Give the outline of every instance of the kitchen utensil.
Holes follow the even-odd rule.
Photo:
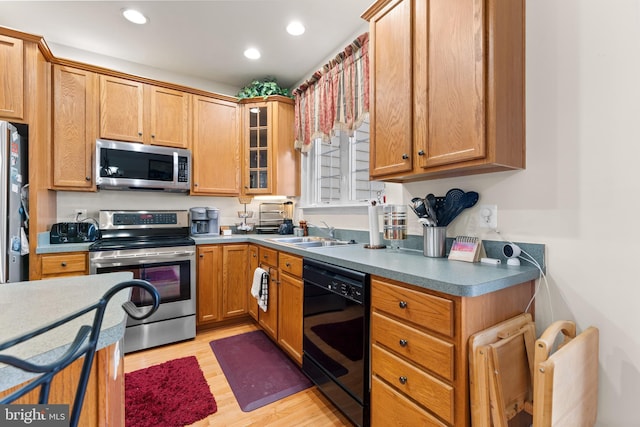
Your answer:
[[[453,193],[451,200],[447,204],[448,195],[445,200],[445,208],[443,215],[440,219],[439,225],[446,226],[450,224],[462,211],[475,205],[480,197],[476,191],[471,191],[466,193],[462,191],[462,195],[458,197],[457,192]]]
[[[424,200],[420,198],[413,198],[412,200],[412,204],[408,206],[410,206],[416,215],[420,218],[427,216],[427,209],[425,200]]]
[[[435,221],[431,218],[426,217],[424,218],[419,218],[418,221],[424,226],[434,227],[437,225]]]
[[[444,210],[447,211],[451,210],[455,206],[457,205],[465,193],[463,190],[456,188],[448,190],[445,196],[444,206]]]
[[[410,204],[408,205],[411,209],[416,215],[419,219],[423,218],[423,217],[416,209],[413,205]]]
[[[436,212],[436,199],[434,195],[430,193],[425,199],[425,203],[427,211],[427,215],[437,224],[438,220],[438,216]]]

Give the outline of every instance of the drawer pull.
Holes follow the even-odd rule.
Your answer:
[[[399,345],[402,347],[406,347],[408,343],[408,341],[404,339],[400,339],[399,341]]]
[[[405,384],[407,383],[407,377],[405,376],[400,376],[399,378],[399,382],[404,385]]]
[[[291,264],[288,262],[286,262],[285,265],[287,267],[291,267]]]
[[[68,266],[67,265],[67,263],[65,262],[61,262],[61,266],[64,267]]]
[[[407,307],[407,303],[408,302],[400,300],[402,301],[399,302],[399,306],[401,309],[405,309]]]

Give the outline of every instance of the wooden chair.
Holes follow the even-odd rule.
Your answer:
[[[598,334],[597,328],[590,327],[577,337],[575,323],[568,321],[559,321],[552,324],[539,339],[535,341],[535,326],[528,314],[522,314],[471,336],[469,345],[472,425],[504,427],[516,425],[530,425],[531,417],[522,413],[531,415],[534,427],[571,427],[594,426],[596,417],[597,405]],[[564,335],[555,352],[551,354],[560,333]]]
[[[64,354],[51,364],[39,365],[10,355],[0,354],[0,362],[37,375],[35,378],[0,400],[0,404],[8,404],[12,403],[33,390],[39,388],[38,404],[48,404],[50,386],[54,376],[75,361],[84,356],[81,374],[78,383],[70,416],[70,426],[76,427],[78,423],[86,389],[106,307],[111,297],[123,289],[131,287],[140,287],[151,294],[153,303],[150,309],[140,310],[130,300],[121,305],[128,315],[138,320],[146,318],[153,314],[158,308],[160,300],[159,293],[151,283],[143,280],[132,280],[117,284],[107,291],[99,301],[92,305],[77,311],[55,322],[6,342],[0,344],[0,352],[36,337],[90,312],[95,311],[92,326],[82,325],[79,329],[74,340]]]

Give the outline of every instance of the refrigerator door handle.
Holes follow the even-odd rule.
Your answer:
[[[10,131],[8,122],[0,121],[0,200],[4,207],[0,212],[0,283],[6,283],[8,279],[8,250],[7,246],[8,234],[8,193],[8,178],[9,168],[8,164],[9,158],[9,151]]]

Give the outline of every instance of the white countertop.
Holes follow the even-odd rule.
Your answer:
[[[39,328],[97,302],[105,292],[118,283],[133,279],[131,272],[121,272],[87,276],[78,276],[12,283],[0,284],[0,342],[4,342],[28,332]],[[55,361],[68,347],[74,339],[79,327],[84,324],[92,326],[95,310],[51,331],[2,352],[36,363],[49,363]],[[120,305],[129,300],[130,288],[117,293],[109,302],[103,320],[97,350],[120,341],[124,335],[127,316]],[[0,364],[0,392],[27,380],[33,376],[12,367]]]

